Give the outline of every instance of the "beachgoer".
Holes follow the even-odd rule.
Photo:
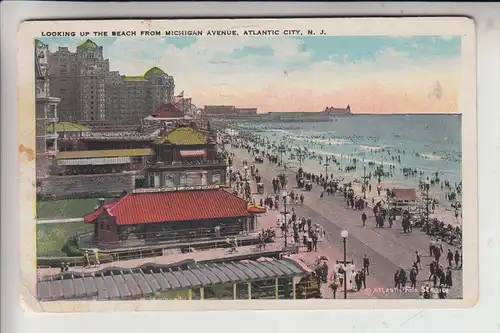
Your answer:
[[[422,270],[421,259],[421,257],[418,251],[415,251],[416,259],[416,261],[415,261],[418,266],[418,269],[421,270]]]
[[[459,261],[461,264],[461,256],[458,250],[455,251],[454,259],[455,263],[455,266],[458,270],[459,266]]]
[[[90,262],[88,250],[85,250],[84,257],[84,267],[86,267],[90,266]]]
[[[447,255],[447,259],[449,264],[449,267],[452,267],[453,263],[454,256],[452,251],[450,250],[452,249],[448,249]]]
[[[369,267],[370,265],[370,261],[366,254],[365,253],[363,260],[363,269],[366,274],[366,275],[370,275]]]

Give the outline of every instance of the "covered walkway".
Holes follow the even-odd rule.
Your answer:
[[[205,297],[206,293],[216,293],[213,288],[219,285],[219,292],[232,295],[231,299],[246,299],[269,298],[269,292],[264,296],[263,289],[270,290],[274,298],[297,298],[297,285],[303,277],[310,273],[292,259],[286,258],[279,260],[266,258],[262,258],[255,261],[247,260],[218,263],[200,264],[190,260],[170,265],[158,265],[150,264],[128,270],[109,268],[91,273],[85,273],[67,272],[41,278],[38,283],[38,298],[42,301],[69,300],[75,299],[100,300],[150,299],[161,298],[170,292],[180,292],[185,294],[187,299],[206,299],[212,297]],[[252,292],[252,288],[256,288],[257,295]]]

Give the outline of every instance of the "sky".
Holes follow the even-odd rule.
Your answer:
[[[458,113],[458,92],[460,80],[460,57],[461,37],[441,36],[353,36],[261,37],[235,36],[227,37],[183,37],[111,37],[91,38],[97,44],[103,46],[104,56],[109,59],[110,69],[118,71],[123,75],[139,76],[155,65],[174,77],[177,94],[184,90],[184,97],[190,97],[199,108],[205,105],[234,105],[238,107],[257,107],[259,112],[301,111],[310,112],[322,111],[326,106],[345,107],[349,104],[353,113]],[[73,52],[83,39],[55,37],[39,39],[55,52],[59,46],[67,46]]]

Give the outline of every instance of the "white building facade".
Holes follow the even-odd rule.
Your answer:
[[[49,61],[48,62],[49,53],[48,46],[37,40],[35,42],[35,90],[36,108],[35,112],[36,122],[36,178],[38,179],[47,177],[50,164],[57,151],[57,139],[58,135],[56,131],[56,124],[58,120],[58,105],[61,99],[50,96],[50,90]]]

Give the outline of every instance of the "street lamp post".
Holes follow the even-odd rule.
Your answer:
[[[304,156],[303,152],[302,154],[302,149],[299,148],[297,156],[298,156],[299,160],[299,166],[301,169],[302,165],[302,160]]]
[[[285,152],[286,154],[286,149],[284,144],[282,143],[280,146],[281,159],[281,163],[284,164],[283,155]]]
[[[327,163],[331,160],[331,158],[327,156],[325,162],[326,160],[325,167],[325,180],[328,180],[328,175],[327,170],[328,172],[328,166],[331,164]]]
[[[347,299],[347,273],[346,268],[347,263],[346,248],[348,233],[348,231],[347,230],[343,230],[341,233],[341,237],[343,238],[344,258],[344,267],[343,271],[344,279],[344,298]]]
[[[232,165],[229,169],[229,186],[231,189],[232,185],[232,178],[233,168]]]
[[[430,216],[429,209],[429,191],[430,185],[427,183],[425,183],[424,186],[425,186],[426,196],[426,222],[430,221],[429,220],[429,214]]]
[[[286,219],[287,213],[287,199],[288,195],[287,191],[283,191],[282,196],[283,194],[284,210],[284,233],[285,242],[284,244],[286,248],[287,246],[287,223]]]
[[[367,166],[363,165],[363,195],[365,200],[366,198],[366,185],[367,187],[366,181],[367,177],[366,179],[366,167]]]

